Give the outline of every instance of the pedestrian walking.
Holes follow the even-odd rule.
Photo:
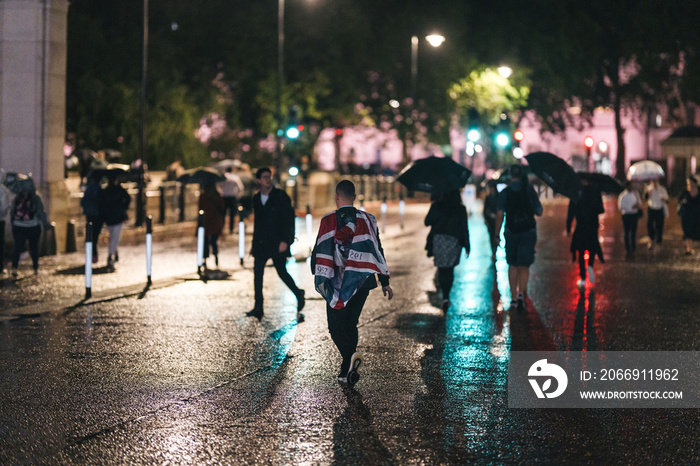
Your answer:
[[[686,190],[680,195],[678,203],[678,213],[680,216],[686,255],[691,255],[695,252],[693,248],[693,243],[700,240],[700,193],[698,189],[698,182],[694,175],[690,175],[686,181]]]
[[[642,200],[637,190],[633,186],[629,181],[625,184],[625,188],[618,198],[618,207],[621,212],[622,216],[625,248],[628,255],[634,253],[636,249],[636,238],[638,222],[643,214],[642,205]]]
[[[222,184],[222,193],[224,205],[226,210],[224,214],[224,220],[227,215],[229,216],[229,233],[232,234],[234,229],[235,222],[235,218],[238,212],[238,198],[242,195],[244,187],[240,177],[234,173],[232,167],[228,167],[224,174],[225,180]]]
[[[260,191],[253,196],[254,229],[251,253],[254,258],[254,285],[255,303],[254,308],[246,315],[260,319],[264,316],[263,303],[263,277],[266,263],[271,259],[278,275],[295,296],[297,300],[297,320],[302,323],[304,316],[301,312],[305,304],[305,292],[298,287],[286,269],[286,261],[291,256],[290,247],[294,240],[295,230],[295,213],[288,195],[283,191],[274,187],[271,170],[265,166],[257,170],[256,178],[260,186]]]
[[[516,308],[520,311],[524,310],[529,276],[529,267],[534,263],[537,238],[536,223],[535,216],[541,216],[543,212],[542,206],[534,189],[523,175],[522,166],[513,164],[510,168],[510,178],[509,185],[499,193],[497,200],[497,212],[496,231],[500,231],[505,217],[505,228],[504,232],[506,256],[506,261],[509,266],[509,280],[511,295],[510,308]]]
[[[6,222],[7,217],[12,205],[12,193],[5,185],[5,175],[4,171],[0,170],[0,274],[4,274],[6,272],[5,267],[5,244]]]
[[[492,258],[495,258],[500,238],[499,239],[500,231],[496,231],[497,205],[497,194],[498,194],[495,180],[490,180],[486,185],[486,196],[484,197],[483,210],[483,215],[489,236],[492,254]]]
[[[218,239],[222,232],[224,226],[225,210],[225,206],[222,197],[215,184],[202,185],[202,192],[199,198],[198,208],[203,211],[205,216],[204,229],[205,240],[203,257],[204,261],[204,268],[207,269],[206,260],[211,253],[214,257],[215,265],[219,267],[218,248]]]
[[[80,204],[86,217],[86,232],[88,223],[92,223],[92,238],[89,239],[92,241],[92,263],[95,264],[98,262],[98,241],[103,222],[100,213],[98,201],[98,197],[100,190],[100,178],[93,174],[87,177],[88,182],[85,188]]]
[[[362,355],[357,351],[358,339],[357,323],[370,291],[377,287],[377,274],[381,284],[383,293],[390,301],[393,297],[393,291],[389,283],[389,272],[379,237],[376,218],[370,214],[356,209],[353,205],[356,197],[354,184],[348,180],[344,180],[337,184],[335,198],[337,209],[322,218],[315,246],[312,252],[311,266],[315,279],[315,288],[327,302],[326,311],[330,335],[342,358],[338,382],[353,385],[359,380],[359,368],[363,360]]]
[[[97,197],[97,201],[101,222],[107,225],[109,236],[107,267],[113,271],[115,267],[115,263],[119,261],[118,248],[120,241],[123,223],[128,219],[127,211],[131,202],[131,198],[127,191],[122,187],[117,177],[109,180],[108,184],[105,188],[100,190]],[[93,247],[97,244],[94,242]]]
[[[669,197],[666,188],[660,184],[658,179],[651,182],[646,188],[645,197],[647,201],[647,228],[650,241],[648,248],[652,251],[655,244],[659,247],[661,246],[665,219],[668,215],[668,205]]]
[[[604,264],[603,252],[598,238],[599,222],[599,215],[605,212],[601,194],[599,190],[592,186],[586,178],[581,178],[582,188],[580,196],[576,199],[570,201],[566,221],[566,229],[567,235],[571,235],[571,244],[570,249],[574,263],[578,260],[580,276],[577,286],[581,288],[585,287],[586,277],[591,285],[595,285],[594,263],[597,255]],[[575,219],[575,227],[572,236],[570,231]],[[586,251],[588,251],[588,264],[586,264]]]
[[[442,306],[443,312],[447,312],[451,304],[450,293],[454,279],[454,267],[460,262],[462,249],[466,249],[466,254],[470,255],[470,245],[468,229],[468,218],[466,209],[462,202],[459,190],[453,190],[444,194],[433,202],[424,221],[425,225],[431,227],[427,240],[426,247],[429,257],[433,257],[435,265],[438,269],[438,281],[443,297]]]
[[[14,244],[14,249],[12,259],[12,277],[18,277],[18,266],[21,254],[24,250],[26,244],[28,243],[29,247],[29,251],[32,261],[34,273],[37,274],[39,265],[39,242],[41,235],[41,227],[47,228],[48,224],[42,201],[34,189],[23,191],[16,195],[11,208],[10,215],[12,222],[12,233]]]

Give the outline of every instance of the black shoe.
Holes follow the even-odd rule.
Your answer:
[[[245,314],[247,315],[245,316],[258,318],[259,320],[263,317],[264,313],[262,308],[256,307],[250,311]]]
[[[297,294],[297,299],[298,303],[297,306],[297,310],[298,314],[302,311],[305,305],[305,290],[300,290],[298,296]]]
[[[517,298],[517,309],[520,313],[521,312],[525,310],[525,302],[524,295],[521,293],[520,293]]]
[[[114,262],[119,262],[119,256],[118,252],[115,252],[114,258]]]

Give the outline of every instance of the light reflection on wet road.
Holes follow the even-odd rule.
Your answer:
[[[324,303],[316,297],[306,262],[290,262],[288,270],[309,295],[304,324],[295,323],[295,300],[269,267],[266,272],[266,317],[260,322],[243,316],[252,307],[251,270],[236,271],[227,281],[181,281],[143,295],[78,307],[68,313],[5,323],[0,326],[0,463],[39,462],[69,464],[160,463],[374,464],[517,463],[694,462],[698,451],[698,418],[694,410],[520,410],[507,408],[507,375],[510,350],[694,350],[699,319],[695,304],[699,293],[694,285],[698,268],[692,261],[679,262],[671,249],[656,257],[643,252],[629,263],[619,254],[619,233],[613,215],[604,220],[606,264],[597,264],[598,284],[580,291],[575,286],[577,268],[568,255],[568,240],[563,234],[564,204],[551,204],[540,223],[537,261],[533,269],[527,311],[520,313],[502,310],[510,301],[506,268],[502,249],[493,263],[481,217],[470,217],[472,255],[458,265],[450,310],[443,317],[434,282],[434,268],[423,250],[427,230],[421,224],[426,206],[413,206],[408,230],[389,229],[383,238],[397,296],[389,303],[375,290],[361,318],[360,347],[367,357],[357,389],[342,389],[334,379],[339,359],[326,331]]]

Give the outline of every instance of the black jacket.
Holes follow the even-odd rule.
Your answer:
[[[127,191],[120,185],[110,185],[105,188],[100,190],[97,196],[97,203],[101,219],[108,225],[116,225],[128,220],[127,211],[131,201],[131,198]]]
[[[467,254],[470,254],[470,245],[468,227],[468,218],[465,206],[460,203],[437,201],[432,204],[424,222],[426,226],[431,226],[431,230],[428,236],[426,247],[430,258],[432,255],[432,240],[435,234],[443,234],[453,236],[459,241],[459,245],[465,248]]]
[[[253,196],[254,226],[252,249],[252,256],[261,258],[270,257],[278,254],[280,242],[286,242],[289,247],[294,242],[295,230],[295,213],[288,195],[283,191],[273,187],[269,194],[267,202],[263,206],[260,191]],[[291,254],[288,247],[286,254],[289,258]]]

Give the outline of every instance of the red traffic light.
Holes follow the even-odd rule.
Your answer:
[[[337,128],[336,130],[335,128],[335,135],[337,136],[341,136],[343,134],[343,130],[341,128]]]
[[[592,148],[594,144],[594,141],[592,137],[588,136],[584,139],[584,146],[588,149]]]
[[[524,138],[524,133],[520,130],[519,129],[514,132],[513,137],[515,140],[519,142],[523,140]]]

